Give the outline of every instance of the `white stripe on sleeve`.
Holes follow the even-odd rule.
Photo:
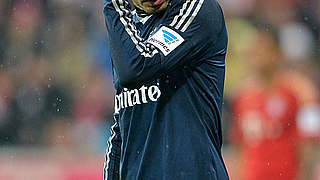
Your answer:
[[[180,13],[176,15],[173,20],[170,24],[171,27],[175,26],[178,20],[182,15],[183,17],[183,12],[186,10],[187,6],[190,1],[191,0],[186,0],[186,1],[183,5],[179,12]]]
[[[182,32],[186,32],[185,31],[189,26],[192,22],[193,20],[197,15],[199,11],[203,4],[204,0],[200,0],[200,1],[197,6],[195,10],[192,15],[187,22],[183,27],[181,30]]]
[[[104,172],[105,170],[104,176],[104,180],[106,180],[108,176],[108,171],[110,159],[110,155],[112,148],[112,140],[115,138],[116,134],[114,130],[114,126],[115,127],[117,123],[115,123],[111,128],[112,136],[109,138],[108,143],[107,158],[106,162],[105,163],[105,167]]]
[[[186,19],[189,15],[193,9],[194,6],[197,1],[198,0],[192,0],[192,1],[186,12],[182,17],[179,22],[175,27],[175,29],[179,29],[181,25],[185,22]]]

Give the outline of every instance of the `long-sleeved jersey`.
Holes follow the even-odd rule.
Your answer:
[[[224,180],[229,179],[221,154],[222,137],[221,128],[221,110],[223,94],[225,73],[225,57],[227,46],[227,33],[222,11],[216,0],[171,0],[163,13],[143,16],[131,10],[130,4],[125,0],[106,0],[104,6],[105,19],[107,30],[107,40],[109,45],[113,67],[114,83],[116,91],[115,100],[115,123],[112,127],[112,135],[110,139],[106,157],[105,178],[109,180],[115,179],[176,180],[184,179],[191,180]]]

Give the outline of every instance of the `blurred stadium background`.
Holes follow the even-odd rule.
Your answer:
[[[106,44],[104,22],[102,14],[103,0],[0,0],[0,180],[91,180],[102,179],[103,165],[107,139],[110,135],[109,128],[112,121],[114,91],[112,85],[109,57]],[[319,147],[320,125],[320,108],[319,104],[320,72],[320,0],[220,0],[225,12],[230,39],[227,61],[227,71],[223,120],[224,128],[224,156],[232,179],[246,179],[244,164],[249,161],[243,152],[250,152],[250,144],[261,149],[255,144],[260,133],[267,130],[255,125],[255,117],[249,118],[249,124],[240,124],[242,116],[236,112],[236,100],[251,79],[275,79],[276,83],[285,84],[289,88],[297,101],[296,105],[288,104],[297,107],[294,122],[287,122],[296,124],[296,135],[289,143],[293,143],[299,160],[296,164],[299,180],[320,180],[320,151]],[[269,109],[272,117],[279,114],[279,101],[276,97]],[[266,151],[273,146],[278,146],[274,136],[267,142],[262,142],[262,146]],[[257,88],[267,89],[273,87],[272,83],[265,83]],[[284,125],[271,124],[272,133],[279,133],[276,127]],[[280,133],[285,133],[291,128],[282,128]],[[258,87],[254,85],[250,90]],[[289,153],[285,151],[277,153]],[[289,166],[288,171],[293,169]]]

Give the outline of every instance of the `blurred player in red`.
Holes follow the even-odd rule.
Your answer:
[[[233,104],[234,119],[231,134],[231,141],[239,151],[237,162],[241,171],[232,179],[255,180],[294,180],[301,176],[300,160],[301,156],[300,147],[304,141],[303,134],[300,133],[297,121],[298,114],[301,103],[299,100],[297,92],[291,86],[292,80],[281,65],[281,56],[276,42],[271,35],[261,31],[258,35],[250,55],[249,64],[253,67],[251,71],[255,71],[255,75],[250,78],[252,79],[246,81],[234,97]]]

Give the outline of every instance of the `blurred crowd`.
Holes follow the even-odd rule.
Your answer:
[[[110,75],[110,65],[105,39],[104,23],[102,17],[102,1],[76,1],[24,0],[1,0],[0,5],[0,140],[0,145],[51,146],[79,147],[91,150],[104,149],[108,123],[112,116],[113,108],[112,98],[114,93]],[[91,147],[87,147],[90,143]]]
[[[319,104],[320,76],[320,0],[220,0],[225,13],[229,37],[229,48],[227,60],[227,69],[223,120],[224,126],[225,157],[232,179],[257,179],[258,175],[248,172],[258,168],[269,170],[265,179],[278,179],[279,171],[284,171],[281,179],[320,179],[320,157],[318,145],[320,134],[320,108]],[[105,28],[102,11],[103,0],[88,1],[84,0],[0,0],[0,147],[60,147],[68,149],[103,153],[109,133],[109,128],[112,121],[114,91],[108,50],[105,38]],[[291,154],[282,161],[288,164],[293,163],[297,166],[276,167],[272,163],[281,162],[281,154]],[[264,151],[272,152],[269,157]],[[285,170],[296,171],[290,174]],[[257,162],[265,163],[260,166]]]

